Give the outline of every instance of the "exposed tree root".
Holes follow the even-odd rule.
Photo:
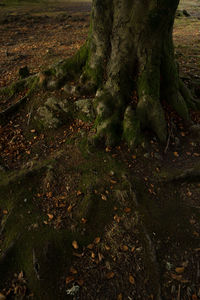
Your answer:
[[[195,167],[183,170],[178,170],[180,171],[175,170],[171,170],[168,174],[168,172],[161,175],[161,180],[165,182],[170,182],[175,181],[186,182],[184,181],[191,182],[199,182],[200,178],[200,164],[198,161],[195,165]]]
[[[18,111],[17,110],[23,106],[35,90],[37,86],[38,80],[37,76],[35,75],[25,79],[24,79],[13,84],[10,87],[4,88],[1,90],[0,91],[0,95],[6,95],[4,96],[10,95],[9,99],[10,98],[12,98],[17,93],[24,90],[28,89],[28,90],[24,96],[19,100],[15,103],[11,105],[7,108],[4,110],[0,112],[0,124],[3,123],[8,120],[9,116],[14,113]]]

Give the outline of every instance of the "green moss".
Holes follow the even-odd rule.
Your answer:
[[[60,84],[62,84],[64,80],[71,80],[77,77],[77,74],[81,74],[80,73],[86,62],[88,55],[88,47],[86,42],[73,57],[66,60],[57,65],[54,69],[51,70],[51,74],[55,75],[56,77],[60,78]]]
[[[141,141],[141,137],[140,122],[136,115],[135,111],[129,106],[128,106],[126,110],[124,115],[123,126],[123,137],[124,139],[128,144],[130,148],[137,146]]]

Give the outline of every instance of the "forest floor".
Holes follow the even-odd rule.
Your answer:
[[[38,300],[73,299],[98,300],[145,299],[200,299],[200,183],[199,179],[200,161],[200,134],[197,126],[189,127],[172,111],[167,107],[166,115],[169,125],[169,138],[166,146],[161,146],[151,133],[146,132],[148,143],[132,151],[124,143],[115,148],[87,149],[87,136],[94,134],[93,124],[77,118],[72,120],[56,129],[40,130],[37,125],[34,116],[38,106],[45,102],[48,97],[66,98],[65,90],[47,91],[40,90],[33,94],[27,104],[0,126],[0,299],[34,299]],[[28,66],[30,73],[34,74],[74,54],[86,40],[89,28],[90,4],[86,2],[77,4],[53,3],[47,5],[11,6],[0,6],[0,88],[19,80],[19,68]],[[200,99],[200,4],[196,1],[182,1],[180,9],[186,9],[192,16],[176,18],[174,36],[177,57],[180,67],[180,76],[196,96]],[[0,111],[4,110],[17,101],[23,95],[19,94],[15,97],[8,98],[0,97]],[[200,113],[191,111],[191,117],[196,125],[200,124]],[[75,97],[70,101],[80,100]]]

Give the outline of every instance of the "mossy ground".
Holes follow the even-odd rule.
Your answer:
[[[41,91],[32,95],[27,103],[4,124],[0,128],[1,151],[0,172],[0,215],[1,221],[0,250],[0,292],[7,295],[7,299],[58,299],[73,299],[67,293],[73,286],[77,287],[76,297],[83,299],[126,299],[130,297],[136,299],[157,299],[160,293],[164,299],[194,299],[199,297],[199,279],[198,266],[200,262],[199,247],[200,227],[199,216],[199,182],[175,181],[171,182],[164,177],[185,169],[191,168],[199,163],[199,132],[189,130],[175,113],[168,110],[168,117],[171,122],[169,145],[161,146],[148,130],[142,146],[132,150],[123,144],[115,148],[90,146],[87,141],[88,136],[92,136],[95,130],[92,123],[81,120],[77,116],[57,129],[43,129],[34,117],[38,107],[42,106],[46,99],[53,96],[64,100],[67,96],[63,90],[53,91]],[[190,26],[199,20],[177,20],[175,31],[176,42],[181,39],[186,22]],[[177,54],[188,63],[184,55],[194,47],[188,48],[189,36],[197,47],[198,43],[193,36],[188,34],[184,48],[178,47]],[[19,282],[12,285],[14,279],[23,270],[26,289],[24,297],[21,289],[15,289]],[[185,64],[180,64],[181,71],[186,75],[190,74],[188,69],[184,69]],[[199,122],[199,113],[192,112],[193,121]],[[193,58],[195,67],[197,56],[192,52]],[[69,97],[68,102],[78,100]]]

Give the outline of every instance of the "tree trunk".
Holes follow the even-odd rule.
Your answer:
[[[87,43],[88,51],[88,56],[82,80],[90,81],[97,90],[96,105],[97,115],[96,124],[97,130],[96,139],[105,138],[106,144],[111,145],[116,144],[122,136],[131,147],[139,142],[141,137],[141,129],[148,128],[152,129],[163,143],[166,139],[167,131],[164,113],[160,99],[164,100],[171,104],[180,115],[185,119],[189,118],[187,103],[189,96],[179,78],[177,67],[174,57],[174,52],[172,34],[175,15],[179,0],[103,0],[94,0],[93,3],[91,21],[91,29]]]

